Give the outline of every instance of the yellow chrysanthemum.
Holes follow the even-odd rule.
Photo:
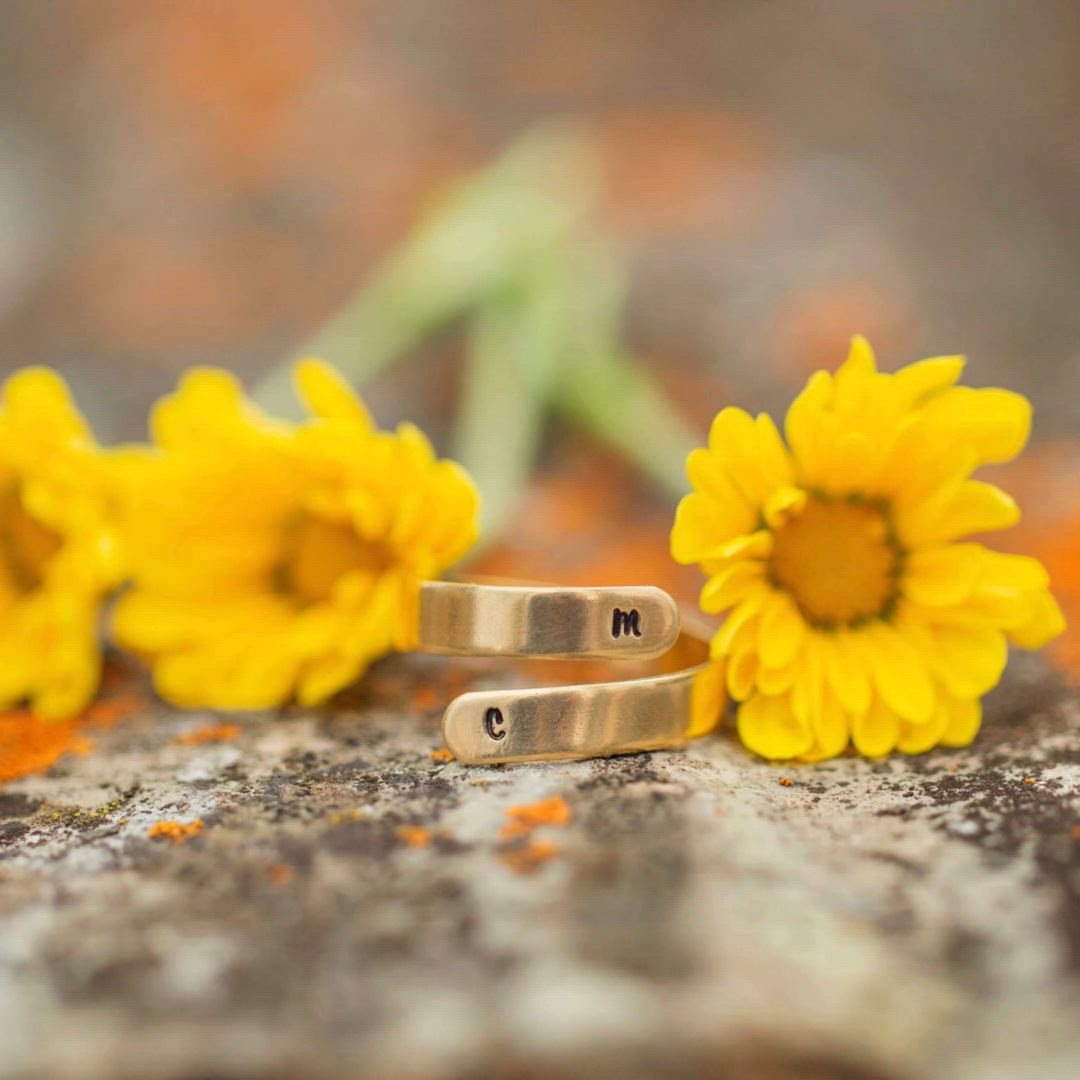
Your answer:
[[[175,394],[158,403],[151,418],[155,448],[127,452],[123,465],[130,500],[126,531],[132,555],[134,587],[118,603],[114,629],[121,644],[152,659],[155,683],[162,696],[177,705],[228,708],[266,708],[296,697],[303,705],[320,702],[359,677],[375,658],[415,643],[419,582],[436,576],[465,553],[476,538],[478,499],[473,483],[456,463],[437,460],[424,434],[405,423],[393,433],[375,430],[363,406],[331,367],[310,359],[296,366],[297,385],[312,418],[294,426],[268,418],[246,401],[237,380],[223,371],[199,368],[187,374]]]
[[[1018,454],[1030,433],[1030,405],[1024,397],[1004,390],[955,387],[964,362],[959,356],[926,359],[892,374],[878,373],[869,344],[858,336],[838,373],[816,372],[788,411],[784,443],[771,418],[728,407],[715,418],[707,449],[694,450],[686,463],[693,490],[679,505],[670,543],[676,561],[700,564],[709,578],[700,598],[704,611],[729,614],[713,642],[713,657],[725,662],[728,690],[739,705],[737,729],[746,747],[770,759],[819,760],[840,754],[850,742],[866,756],[966,745],[978,733],[981,697],[997,683],[1006,662],[1007,642],[1036,649],[1061,631],[1065,623],[1038,560],[993,551],[961,537],[1015,525],[1020,511],[1004,491],[968,477],[979,465],[1008,461]]]
[[[12,375],[4,385],[0,405],[0,705],[6,707],[25,700],[40,717],[57,720],[74,715],[92,699],[100,679],[101,657],[97,634],[97,619],[103,596],[117,582],[119,571],[114,529],[110,517],[109,472],[89,430],[60,377],[48,368],[29,368]]]

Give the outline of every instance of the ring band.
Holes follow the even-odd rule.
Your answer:
[[[718,724],[725,698],[721,669],[709,660],[708,634],[696,630],[682,633],[675,648],[663,659],[669,671],[690,662],[693,666],[667,674],[613,682],[533,689],[468,692],[451,702],[444,715],[442,727],[446,747],[464,764],[487,765],[536,761],[572,760],[678,747],[691,738],[708,733]]]
[[[585,659],[653,658],[666,653],[678,639],[680,620],[676,604],[665,591],[652,587],[577,588],[442,582],[425,582],[420,586],[419,650],[452,655],[498,656],[524,658]]]

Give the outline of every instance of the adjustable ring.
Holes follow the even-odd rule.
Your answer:
[[[672,647],[679,635],[679,614],[676,604],[665,591],[654,587],[576,588],[441,582],[426,582],[421,585],[418,648],[423,651],[455,655],[566,659],[656,658]]]
[[[709,661],[708,632],[685,629],[676,646],[663,659],[665,673],[651,677],[561,687],[471,692],[461,695],[447,707],[442,724],[444,742],[457,759],[465,764],[486,765],[536,761],[572,760],[678,747],[694,737],[705,734],[719,723],[725,697],[721,667]]]

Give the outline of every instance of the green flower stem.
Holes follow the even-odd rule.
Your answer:
[[[452,456],[464,466],[476,482],[482,494],[481,513],[481,543],[496,533],[523,492],[542,437],[547,395],[537,381],[547,361],[543,353],[543,334],[535,333],[536,311],[529,311],[528,300],[490,305],[477,314],[472,327]]]
[[[456,184],[436,204],[363,290],[295,351],[290,361],[272,371],[253,391],[254,401],[277,416],[297,416],[297,407],[291,391],[291,361],[307,356],[318,356],[332,363],[355,385],[361,385],[433,333],[462,316],[519,276],[522,266],[562,246],[579,229],[598,197],[594,155],[580,130],[568,125],[547,125],[527,135],[491,166]]]
[[[449,324],[465,320],[469,345],[453,452],[477,480],[483,497],[482,538],[493,537],[523,491],[537,455],[548,410],[556,410],[618,450],[667,491],[677,496],[685,489],[684,460],[698,437],[661,391],[652,375],[622,347],[621,334],[625,302],[625,275],[615,251],[586,232],[587,221],[598,200],[597,170],[591,146],[576,127],[550,124],[528,134],[492,165],[454,185],[384,264],[372,280],[293,355],[324,357],[358,387]],[[291,360],[272,371],[253,391],[254,400],[274,416],[295,417],[298,411],[291,388]]]
[[[584,357],[564,373],[557,391],[556,404],[565,415],[611,445],[671,495],[679,497],[687,490],[685,467],[687,455],[700,441],[700,436],[667,399],[651,374],[635,359],[621,352],[611,352]]]

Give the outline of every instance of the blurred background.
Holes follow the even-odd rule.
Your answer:
[[[583,122],[603,178],[576,230],[600,239],[625,271],[628,292],[617,331],[696,434],[725,403],[781,411],[813,368],[838,364],[854,331],[868,335],[886,368],[929,354],[967,352],[969,382],[1020,389],[1036,402],[1038,447],[1010,479],[1028,494],[1028,544],[1051,561],[1062,589],[1074,588],[1077,526],[1077,415],[1080,408],[1080,137],[1080,8],[1070,0],[747,2],[708,0],[381,0],[7,0],[0,49],[0,354],[4,371],[39,362],[64,371],[103,442],[143,436],[147,406],[191,363],[219,363],[258,383],[375,279],[446,191],[555,117]],[[495,566],[573,575],[693,581],[668,566],[663,543],[676,481],[654,499],[618,453],[602,452],[588,425],[557,417],[542,424],[532,512],[507,530]],[[382,423],[413,417],[449,452],[468,334],[453,320],[421,329],[364,390]],[[602,544],[614,509],[637,503],[646,524],[616,548]],[[360,320],[345,345],[362,357],[370,328]],[[574,543],[548,544],[552,519]]]

